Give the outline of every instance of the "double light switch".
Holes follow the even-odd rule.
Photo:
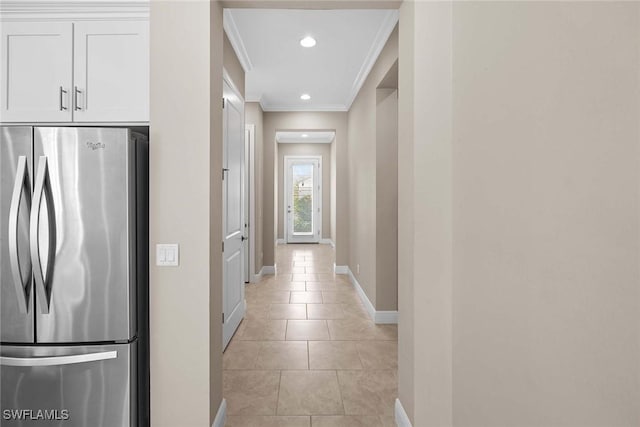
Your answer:
[[[179,244],[156,244],[156,266],[179,266]]]

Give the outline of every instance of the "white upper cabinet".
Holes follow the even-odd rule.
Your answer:
[[[148,4],[138,1],[116,3],[88,1],[66,2],[43,2],[26,0],[21,2],[4,2],[0,1],[0,31],[2,38],[0,49],[0,123],[145,123],[149,121],[149,15]]]
[[[147,122],[149,114],[149,27],[147,21],[107,21],[103,22],[90,21],[74,23],[74,86],[73,90],[74,122]]]
[[[57,22],[4,22],[0,24],[2,36],[1,51],[2,71],[0,75],[1,87],[0,122],[68,122],[72,120],[71,92],[72,86],[73,52],[73,23]]]

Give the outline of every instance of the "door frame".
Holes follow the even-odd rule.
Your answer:
[[[323,193],[322,182],[322,155],[285,155],[283,163],[283,192],[284,190],[283,199],[283,216],[284,239],[285,243],[298,243],[296,242],[289,242],[289,232],[288,211],[289,193],[290,191],[288,179],[289,173],[289,162],[293,160],[299,160],[308,159],[318,161],[318,180],[317,197],[318,201],[317,205],[319,210],[313,213],[316,217],[317,227],[318,232],[314,239],[307,243],[319,243],[322,238],[322,220],[323,214],[322,197]]]
[[[242,309],[242,315],[235,326],[232,331],[225,328],[231,318],[225,311],[225,287],[227,286],[225,273],[224,269],[225,255],[224,249],[221,254],[223,265],[222,295],[223,299],[222,304],[223,319],[222,330],[222,347],[224,351],[238,328],[241,320],[245,317],[247,303],[246,302],[244,290],[244,274],[245,252],[243,248],[241,251],[242,273]],[[244,120],[245,102],[244,98],[227,71],[223,66],[223,101],[224,99],[224,86],[227,85],[228,87],[239,100],[242,105],[242,130],[246,129]],[[246,184],[244,171],[241,175],[241,210],[242,216],[241,225],[247,220],[244,218],[245,202],[244,196]],[[226,201],[224,199],[225,193],[223,188],[221,201],[223,209],[222,217],[223,245],[225,240],[224,230],[226,219],[225,205]],[[226,133],[224,129],[225,123],[223,110],[223,153],[225,153],[225,137]],[[245,148],[245,134],[243,131],[242,147]],[[243,166],[245,157],[243,153]],[[223,187],[225,185],[223,180]]]
[[[244,186],[248,193],[248,199],[249,215],[248,220],[249,238],[248,242],[249,252],[249,282],[254,284],[257,280],[255,269],[255,223],[256,225],[255,213],[256,204],[255,195],[255,124],[245,124],[245,131],[248,132],[248,144],[245,144],[245,148],[248,148],[248,169],[245,174],[249,183]]]

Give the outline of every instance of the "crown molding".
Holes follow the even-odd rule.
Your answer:
[[[295,105],[270,105],[266,104],[262,101],[260,101],[261,108],[265,112],[347,112],[348,110],[347,106],[343,104],[322,104],[305,106]]]
[[[395,27],[399,18],[399,13],[396,9],[388,12],[386,17],[379,28],[375,38],[365,59],[355,79],[346,101],[345,104],[347,112],[351,106],[365,82],[367,78]]]
[[[0,4],[0,17],[3,21],[40,20],[51,21],[124,19],[148,19],[150,11],[149,1],[132,1],[128,0],[118,1],[81,0],[75,1],[18,1],[12,0],[8,1],[2,0]]]
[[[223,13],[223,28],[232,46],[245,73],[251,71],[253,67],[251,61],[247,52],[232,14],[228,9],[225,9]]]
[[[291,143],[297,144],[301,143],[306,144],[327,144],[332,142],[335,138],[335,131],[276,131],[276,143],[288,144]],[[303,133],[307,134],[306,139],[298,135]]]
[[[295,104],[277,104],[271,105],[263,101],[263,99],[255,100],[253,96],[246,99],[250,102],[259,102],[263,111],[268,112],[292,112],[296,111],[307,112],[347,112],[350,108],[369,75],[398,21],[400,13],[396,10],[389,10],[377,31],[376,35],[347,95],[345,104],[329,104],[309,105],[303,106]],[[224,10],[224,28],[231,43],[245,72],[250,71],[253,67],[230,10]]]

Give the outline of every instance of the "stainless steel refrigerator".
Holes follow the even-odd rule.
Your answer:
[[[103,427],[142,426],[148,423],[148,266],[147,137],[126,128],[23,127],[0,127],[0,218],[1,254],[0,290],[0,426],[78,426]]]

